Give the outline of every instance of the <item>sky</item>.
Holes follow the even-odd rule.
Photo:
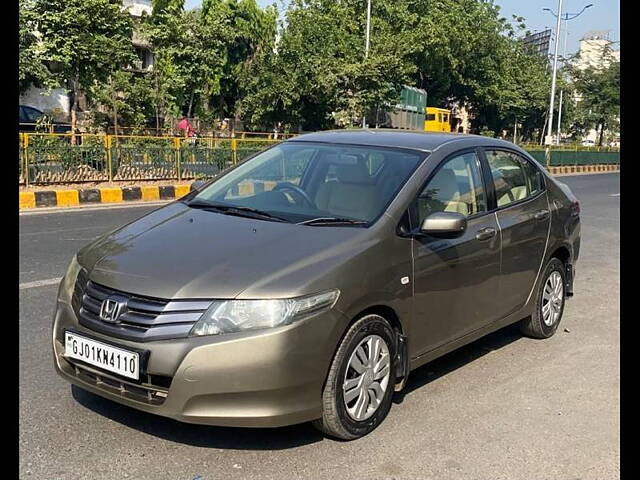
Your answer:
[[[585,5],[590,3],[594,5],[583,12],[580,16],[568,22],[567,53],[572,54],[578,50],[580,38],[590,31],[599,30],[610,30],[610,40],[615,41],[621,39],[619,34],[620,28],[620,0],[563,0],[563,13],[579,13]],[[510,20],[513,14],[524,17],[527,28],[533,32],[551,28],[555,35],[556,21],[552,14],[543,10],[543,8],[549,8],[555,12],[558,7],[558,0],[495,0],[495,3],[501,7],[501,14]],[[186,7],[191,8],[201,6],[201,0],[186,0]],[[563,21],[559,54],[561,54],[564,47],[565,30]],[[274,3],[274,0],[257,0],[262,7]],[[553,43],[550,50],[553,52]],[[375,9],[375,0],[373,2]]]

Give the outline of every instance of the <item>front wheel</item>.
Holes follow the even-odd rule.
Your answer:
[[[321,419],[314,421],[314,426],[328,435],[346,440],[354,439],[368,434],[382,422],[390,410],[395,381],[395,374],[393,362],[395,355],[395,338],[393,330],[387,321],[379,315],[369,314],[357,320],[350,328],[340,344],[331,365],[322,396],[323,408],[323,415]]]
[[[549,338],[555,333],[561,320],[564,309],[565,301],[565,270],[564,265],[558,258],[552,258],[549,262],[544,270],[541,282],[536,293],[536,301],[534,310],[531,316],[523,321],[521,330],[526,335],[536,338]]]

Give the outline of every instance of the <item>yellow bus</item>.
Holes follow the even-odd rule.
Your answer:
[[[424,129],[425,131],[446,132],[451,132],[451,110],[434,107],[426,107],[425,109],[426,117],[425,115]]]

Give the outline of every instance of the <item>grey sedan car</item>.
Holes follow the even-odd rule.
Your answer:
[[[353,130],[304,134],[260,152],[180,199],[102,237],[80,250],[70,265],[59,289],[52,334],[55,368],[62,377],[84,389],[131,407],[186,422],[228,426],[267,427],[311,421],[327,435],[350,440],[371,432],[389,413],[394,392],[403,389],[411,370],[499,328],[519,321],[525,335],[546,339],[556,332],[572,287],[580,243],[579,203],[567,187],[553,178],[528,153],[508,142],[477,136],[374,130]]]

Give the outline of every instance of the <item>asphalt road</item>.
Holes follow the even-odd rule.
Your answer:
[[[53,372],[50,342],[50,326],[57,285],[34,286],[34,282],[61,277],[74,252],[95,237],[148,212],[149,206],[20,216],[20,478],[46,479],[193,479],[200,475],[202,480],[255,478],[364,479],[619,479],[619,394],[619,173],[562,177],[582,202],[582,252],[578,263],[574,297],[567,304],[559,332],[549,340],[538,341],[522,337],[514,326],[501,330],[412,372],[403,402],[395,404],[385,422],[369,436],[354,442],[340,442],[324,438],[308,424],[278,429],[238,429],[188,425],[142,413],[71,387]]]

